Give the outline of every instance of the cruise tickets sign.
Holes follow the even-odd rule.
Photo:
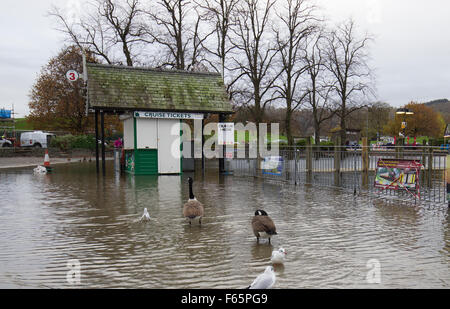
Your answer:
[[[135,111],[134,113],[134,117],[137,118],[143,118],[164,119],[203,119],[203,114],[199,113],[195,113],[173,112],[162,112],[142,111]]]

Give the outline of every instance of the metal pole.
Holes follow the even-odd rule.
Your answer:
[[[202,134],[201,137],[202,143],[201,141],[202,147],[202,156],[201,160],[202,168],[202,173],[206,172],[205,171],[205,165],[204,148],[205,139],[204,136],[204,118],[202,118],[201,124],[202,128],[201,130]]]
[[[102,171],[104,177],[106,172],[105,165],[105,143],[104,124],[104,114],[103,109],[100,113],[101,119],[101,140],[102,146],[101,144],[102,154]]]
[[[99,139],[98,132],[98,110],[95,110],[95,115],[94,119],[95,125],[95,143],[96,163],[96,169],[97,175],[99,172],[99,150],[98,143]]]
[[[297,148],[298,147],[294,146],[294,166],[295,164],[294,169],[294,184],[297,185]]]
[[[225,172],[225,164],[224,160],[225,154],[225,145],[221,145],[222,149],[222,150],[221,156],[219,156],[219,173],[222,174]],[[219,115],[219,123],[225,122],[226,118],[225,114],[221,113]],[[215,145],[219,147],[221,146],[217,145]]]
[[[447,157],[445,159],[445,166],[444,173],[446,181],[446,197],[448,202],[448,206],[450,209],[450,199],[448,198],[450,193],[450,179],[448,179],[449,176],[446,170],[450,168],[449,166],[447,166],[448,161],[447,158],[450,154],[450,149],[447,149]]]

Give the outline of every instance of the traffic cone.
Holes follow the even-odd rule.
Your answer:
[[[50,172],[52,169],[50,165],[50,161],[48,151],[48,149],[46,149],[45,153],[44,162],[44,166],[47,170],[47,172]]]

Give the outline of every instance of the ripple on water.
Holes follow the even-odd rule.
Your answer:
[[[95,164],[81,163],[58,168],[58,172],[37,178],[25,169],[0,171],[0,194],[3,198],[0,208],[0,287],[72,287],[66,282],[67,260],[78,259],[81,264],[81,287],[205,288],[245,288],[270,262],[271,252],[282,246],[289,252],[284,267],[276,267],[277,281],[275,288],[430,287],[449,287],[450,238],[448,210],[439,208],[429,210],[419,206],[387,204],[380,200],[357,197],[329,189],[264,183],[250,179],[231,177],[220,178],[213,174],[195,175],[194,191],[198,199],[205,204],[205,216],[201,226],[188,224],[182,217],[182,206],[187,198],[186,176],[140,177],[107,175],[104,180],[94,176]],[[269,244],[262,239],[258,245],[251,229],[251,219],[256,209],[265,209],[276,223],[278,233]],[[366,283],[367,263],[371,259],[379,260],[383,282],[376,286]],[[138,222],[145,206],[153,219],[146,223]]]

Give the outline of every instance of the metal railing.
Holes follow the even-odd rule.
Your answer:
[[[279,169],[272,173],[268,173],[261,169],[262,159],[243,159],[237,158],[237,151],[229,164],[235,176],[243,176],[261,177],[268,180],[288,182],[294,184],[309,184],[317,186],[334,187],[351,191],[355,194],[369,194],[404,199],[411,199],[411,195],[404,190],[379,189],[374,187],[375,175],[378,160],[382,158],[387,159],[401,159],[418,160],[422,165],[418,181],[420,188],[420,200],[438,203],[447,203],[445,173],[447,151],[442,150],[438,147],[425,146],[409,147],[396,146],[388,148],[377,149],[370,147],[362,147],[354,148],[346,146],[303,146],[301,147],[285,147],[279,151],[279,155],[282,159]]]

